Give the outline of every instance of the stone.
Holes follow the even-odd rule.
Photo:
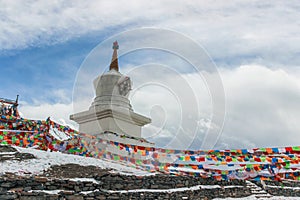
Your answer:
[[[80,186],[75,186],[74,188],[75,192],[80,192],[82,190],[78,187]]]
[[[44,183],[48,181],[49,180],[45,177],[35,177],[35,180],[38,182]]]
[[[57,200],[60,199],[58,200],[63,199],[58,197],[60,196],[56,195],[50,195],[52,196],[47,196],[46,200]]]
[[[44,190],[46,188],[42,185],[37,185],[39,186],[34,186],[33,189],[36,190]]]
[[[159,185],[151,185],[151,189],[159,189]]]
[[[62,191],[58,194],[68,195],[72,195],[76,192],[68,190],[64,190]]]
[[[8,189],[6,188],[0,187],[0,194],[5,194],[6,193]]]
[[[8,188],[10,188],[16,186],[16,183],[14,182],[5,182],[1,184],[1,187]]]
[[[189,181],[188,180],[184,182],[186,183],[184,184],[187,188],[189,185]]]
[[[123,185],[121,184],[116,184],[115,183],[114,188],[118,189],[122,189],[123,187]]]
[[[84,197],[83,196],[75,195],[70,195],[65,197],[67,198],[65,199],[70,200],[84,200]]]
[[[32,196],[20,196],[20,198],[18,199],[23,200],[32,200],[33,199]]]
[[[15,199],[19,196],[16,194],[2,194],[4,195],[0,195],[0,199],[3,200],[8,200]]]
[[[27,192],[31,190],[31,187],[24,187],[24,191]]]
[[[1,196],[0,194],[0,199],[3,200],[11,199],[15,199],[19,196],[16,194],[2,194]]]
[[[89,187],[84,187],[83,186],[82,191],[89,191]]]
[[[183,184],[177,184],[176,187],[178,188],[185,187],[185,185]]]
[[[99,195],[94,198],[101,200],[105,200],[106,198],[106,196],[104,195]]]
[[[48,188],[46,189],[51,190],[57,190],[59,188],[55,187],[57,186],[51,185],[46,187]]]
[[[106,198],[108,199],[112,199],[116,200],[120,199],[119,196],[111,195]]]

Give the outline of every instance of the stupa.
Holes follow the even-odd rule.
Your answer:
[[[135,144],[139,144],[141,140],[141,127],[151,122],[150,118],[144,116],[134,112],[132,107],[128,98],[132,85],[130,77],[124,75],[119,72],[118,56],[117,52],[119,48],[118,42],[116,40],[113,44],[113,54],[109,69],[110,70],[99,76],[93,81],[96,96],[89,109],[89,110],[71,115],[70,118],[79,124],[79,131],[87,134],[96,135],[100,134],[107,139],[119,142]],[[149,143],[145,140],[144,146]],[[121,135],[124,137],[117,137],[117,135]],[[116,133],[113,135],[110,133]],[[148,146],[153,146],[153,144]]]

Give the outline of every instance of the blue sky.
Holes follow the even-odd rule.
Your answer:
[[[194,143],[184,142],[183,147],[200,148],[207,130],[216,128],[222,131],[216,147],[223,148],[266,146],[278,146],[294,144],[299,140],[300,104],[300,41],[299,6],[297,1],[225,1],[181,1],[175,4],[171,1],[151,1],[146,4],[139,1],[75,1],[67,2],[58,0],[49,2],[12,0],[13,1],[0,1],[0,65],[2,80],[0,96],[13,99],[19,94],[21,102],[20,109],[24,116],[30,118],[44,118],[51,116],[56,120],[76,126],[74,122],[68,120],[69,115],[74,112],[73,96],[79,82],[86,91],[87,97],[82,103],[81,109],[87,109],[93,98],[92,80],[106,68],[111,58],[111,45],[101,45],[125,31],[150,27],[176,32],[197,43],[208,55],[217,66],[223,83],[226,100],[226,115],[224,124],[216,124],[210,123],[213,107],[209,92],[203,80],[182,58],[163,51],[144,49],[127,53],[120,57],[121,70],[130,75],[134,83],[134,87],[139,88],[145,80],[162,82],[170,88],[182,87],[177,78],[184,78],[194,93],[183,93],[176,96],[195,96],[199,106],[198,133],[187,138]],[[166,117],[162,121],[154,120],[152,127],[148,127],[144,134],[148,136],[153,132],[164,129],[160,135],[153,139],[163,146],[172,138],[183,140],[180,136],[173,134],[179,129],[176,124],[180,124],[174,116],[179,106],[182,110],[186,105],[167,104],[174,100],[170,92],[154,88],[142,88],[131,96],[133,106],[136,111],[148,116],[152,114],[155,118]],[[153,63],[167,66],[164,70],[175,70],[177,74],[170,76],[166,74],[152,73],[155,68]],[[165,38],[162,43],[170,42],[193,54],[194,49],[171,38]],[[129,48],[130,41],[120,38],[120,51]],[[142,39],[139,35],[131,42],[133,46],[140,41],[152,41],[151,35]],[[88,69],[89,57],[94,67]],[[93,72],[85,77],[80,72]],[[165,119],[168,127],[160,127]],[[181,146],[176,141],[169,146]],[[155,105],[160,105],[163,109],[156,109]],[[203,72],[205,76],[216,75]],[[78,76],[83,79],[78,82]],[[288,137],[282,138],[282,133]]]
[[[77,71],[87,54],[99,43],[100,39],[99,34],[88,34],[81,37],[66,41],[66,42],[50,45],[43,45],[29,47],[25,49],[4,51],[0,57],[2,73],[8,75],[3,83],[5,90],[1,91],[2,95],[14,98],[16,94],[19,94],[22,101],[26,101],[32,104],[34,99],[54,103],[61,100],[47,94],[50,91],[62,88],[67,92],[71,102],[72,90]]]

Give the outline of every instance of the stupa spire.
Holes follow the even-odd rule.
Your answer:
[[[116,40],[113,44],[113,47],[112,47],[114,51],[113,52],[112,58],[109,70],[115,69],[113,70],[119,71],[118,62],[118,56],[117,51],[119,48],[118,42]]]

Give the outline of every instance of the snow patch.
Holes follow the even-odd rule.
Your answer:
[[[53,165],[60,165],[72,163],[77,164],[82,166],[86,166],[90,165],[99,167],[103,169],[111,169],[117,172],[121,172],[126,173],[129,175],[133,175],[142,176],[152,174],[152,173],[123,165],[95,158],[86,157],[75,155],[68,154],[64,154],[59,152],[48,152],[30,148],[14,147],[21,153],[29,153],[34,155],[37,159],[30,159],[21,161],[11,160],[7,160],[1,163],[0,173],[10,172],[15,173],[21,175],[29,173],[34,174],[39,174]]]
[[[100,182],[92,178],[73,178],[69,179],[69,180],[77,182],[77,181],[80,182],[92,182],[96,184],[100,184],[98,183]]]
[[[213,189],[222,188],[220,185],[196,185],[198,186],[186,187],[179,188],[167,189],[144,189],[126,190],[117,190],[119,191],[113,190],[106,190],[106,192],[113,193],[126,193],[143,192],[154,192],[152,193],[159,192],[166,192],[168,193],[182,191],[191,191],[203,189]],[[223,188],[239,188],[244,186],[235,185],[237,186],[224,186]]]
[[[41,192],[49,194],[58,194],[63,191],[65,190],[31,190],[27,192],[33,193],[37,193]]]

